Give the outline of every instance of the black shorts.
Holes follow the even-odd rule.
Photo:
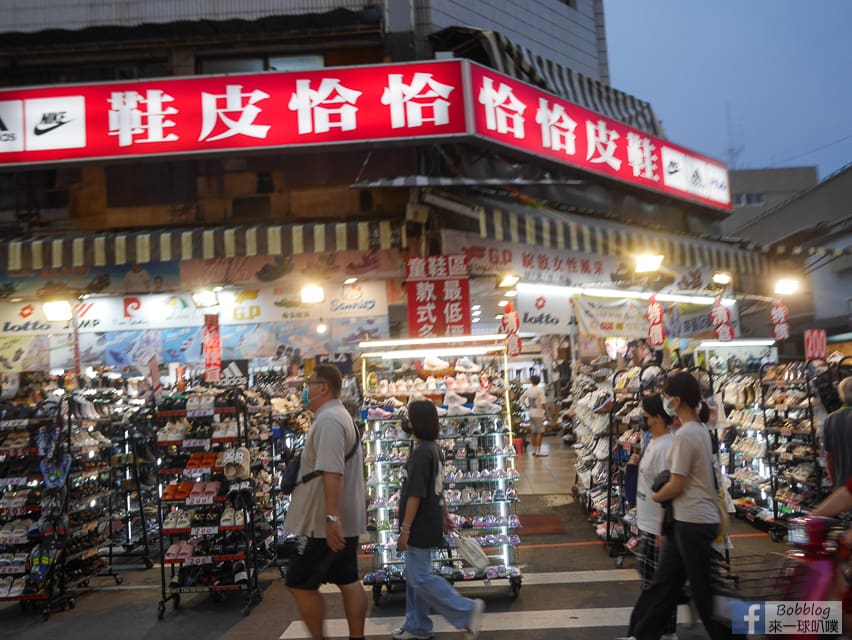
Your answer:
[[[317,591],[322,583],[332,583],[338,585],[345,585],[359,581],[357,560],[358,536],[345,538],[345,547],[337,552],[332,551],[324,538],[307,538],[301,553],[291,555],[288,565],[286,577],[286,586],[293,588]]]

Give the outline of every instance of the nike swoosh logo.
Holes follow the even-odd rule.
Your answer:
[[[33,131],[35,135],[40,136],[66,124],[71,121],[64,121],[62,122],[58,122],[48,126],[44,126],[40,124],[35,125]]]

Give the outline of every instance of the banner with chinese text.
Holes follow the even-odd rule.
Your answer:
[[[649,306],[648,300],[638,299],[596,298],[584,295],[575,295],[574,300],[575,312],[580,335],[603,337],[623,337],[631,339],[641,338],[648,339],[651,324],[648,316]],[[714,328],[710,316],[710,305],[666,302],[657,302],[654,315],[656,321],[659,317],[659,308],[662,307],[662,324],[658,330],[659,344],[666,339],[712,337]],[[732,316],[731,323],[732,330],[738,333],[739,325],[735,307],[730,307]]]
[[[217,382],[221,379],[222,349],[219,330],[218,314],[205,314],[204,319],[203,350],[205,361],[205,382]]]
[[[470,334],[471,325],[470,301],[467,259],[462,255],[440,255],[423,258],[409,258],[406,267],[408,302],[408,324],[410,337],[437,337]]]

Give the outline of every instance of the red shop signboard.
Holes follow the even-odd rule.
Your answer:
[[[469,61],[449,60],[255,74],[151,79],[95,84],[0,90],[0,166],[133,157],[215,153],[261,149],[438,139],[477,138],[642,188],[727,210],[731,205],[726,165],[591,111],[532,86]]]
[[[406,268],[406,275],[408,302],[408,324],[410,337],[439,337],[471,334],[470,300],[468,274],[467,257],[463,255],[439,255],[422,258],[408,258]]]

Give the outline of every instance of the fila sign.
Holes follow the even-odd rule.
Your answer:
[[[532,86],[469,61],[449,60],[304,71],[135,81],[128,82],[0,90],[0,167],[27,164],[313,146],[419,140],[480,139],[527,155],[556,162],[653,191],[723,209],[731,208],[727,169],[723,164],[578,106]]]

